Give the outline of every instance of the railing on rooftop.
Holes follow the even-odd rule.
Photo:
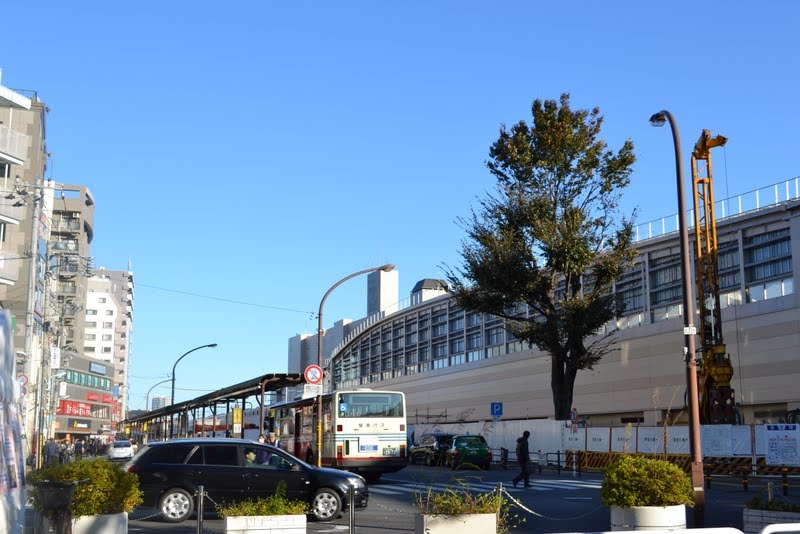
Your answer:
[[[784,202],[800,198],[800,176],[791,179],[724,199],[715,202],[716,221],[720,221],[746,213],[774,206]],[[639,224],[634,227],[634,242],[677,233],[679,224],[678,213],[669,216]],[[694,225],[694,210],[690,208],[687,212],[687,227],[691,229]]]
[[[4,154],[21,161],[25,161],[29,142],[29,136],[8,127],[4,125],[0,124],[0,154]]]

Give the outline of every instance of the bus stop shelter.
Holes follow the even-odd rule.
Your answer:
[[[215,420],[220,407],[224,405],[224,414],[230,413],[232,403],[237,404],[240,400],[243,404],[249,398],[254,396],[260,407],[259,433],[264,433],[265,405],[265,396],[267,392],[273,392],[283,388],[296,386],[306,382],[301,373],[270,373],[185,401],[147,412],[124,420],[121,424],[130,436],[146,436],[149,432],[154,434],[155,438],[189,437],[190,433],[188,422],[190,413],[193,420],[198,421],[198,411],[204,426],[207,408]],[[235,436],[230,432],[229,437],[244,437],[244,425],[241,425],[241,432]],[[212,428],[212,436],[216,436],[216,424]],[[178,423],[176,432],[174,419],[177,415]]]

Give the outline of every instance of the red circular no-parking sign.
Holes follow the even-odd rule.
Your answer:
[[[304,373],[304,377],[307,383],[312,384],[321,384],[323,376],[323,372],[320,366],[316,365],[310,365],[306,367]]]

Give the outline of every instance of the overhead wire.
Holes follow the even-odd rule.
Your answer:
[[[260,304],[213,296],[205,295],[197,293],[167,288],[136,282],[136,287],[145,287],[163,291],[185,295],[200,298],[254,307],[265,309],[269,309],[297,313],[317,315],[315,312],[304,310]]]

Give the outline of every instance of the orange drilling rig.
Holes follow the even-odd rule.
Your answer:
[[[704,129],[691,155],[695,228],[697,290],[701,360],[698,369],[700,419],[703,424],[735,424],[735,398],[731,383],[733,367],[723,339],[720,300],[720,285],[718,263],[718,247],[712,177],[711,149],[725,144],[728,140],[722,136],[712,137],[709,130]]]

